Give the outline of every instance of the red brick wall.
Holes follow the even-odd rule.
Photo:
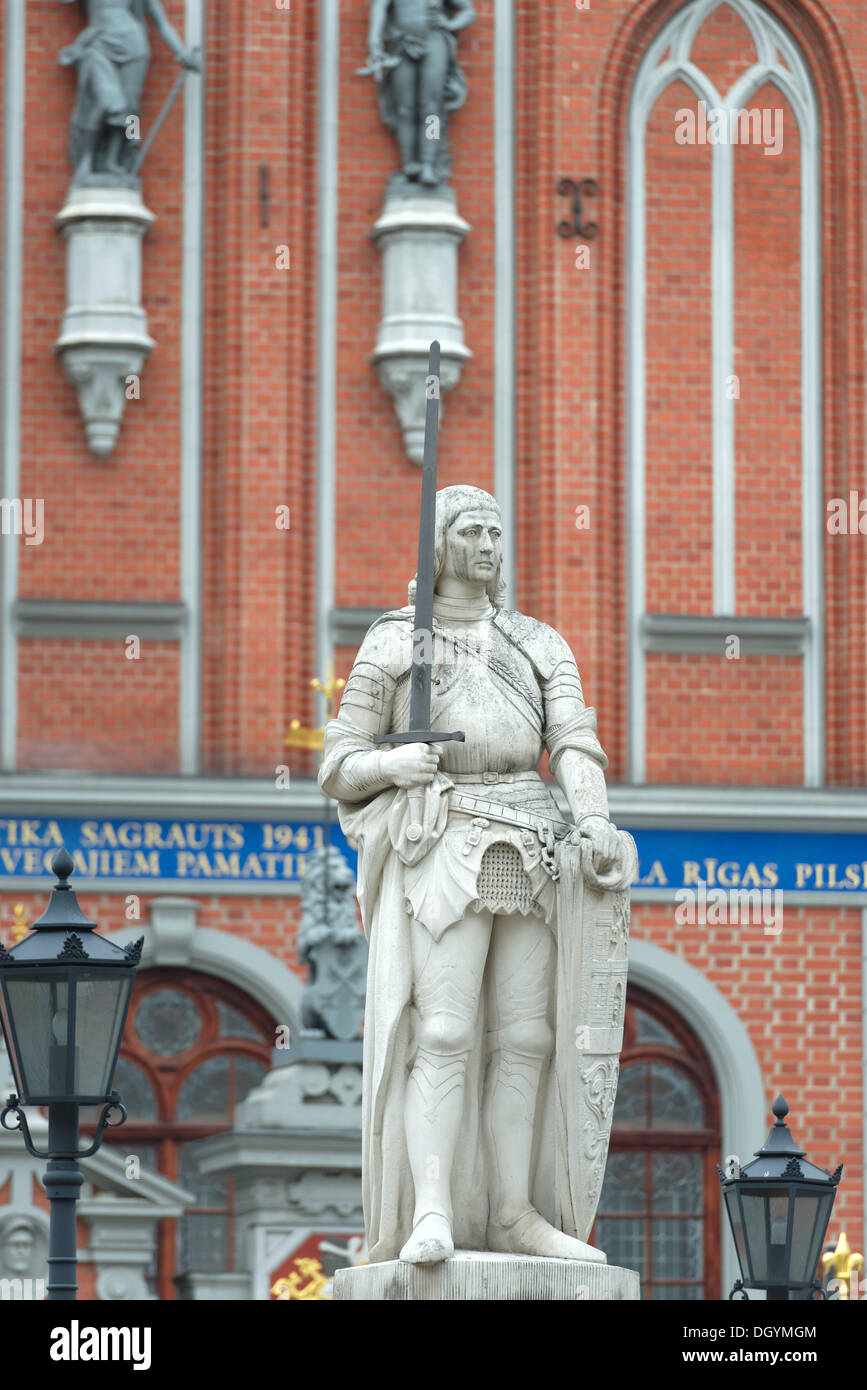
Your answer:
[[[655,735],[648,748],[647,781],[669,784],[799,785],[803,778],[803,743],[801,714],[802,674],[800,659],[773,655],[747,655],[732,661],[713,654],[649,653],[646,671],[648,725]]]
[[[244,938],[293,969],[298,969],[296,938],[300,920],[301,905],[299,896],[216,895],[196,897],[196,928],[221,930]],[[147,941],[149,904],[155,895],[139,894],[140,923],[126,918],[126,895],[114,892],[81,892],[78,896],[83,912],[96,923],[103,935],[126,928],[141,926],[141,933]],[[20,892],[0,895],[0,940],[8,947],[13,944],[13,906],[20,903],[25,907],[24,922],[31,923],[44,911],[47,896],[42,892]]]
[[[177,643],[142,640],[139,658],[127,659],[123,640],[72,640],[26,638],[19,641],[19,767],[50,770],[59,767],[108,772],[172,773],[178,769],[178,738],[179,660]]]
[[[317,46],[315,6],[279,10],[268,0],[240,5],[209,4],[207,38],[208,60],[205,271],[204,574],[204,763],[206,770],[250,776],[267,774],[285,760],[281,743],[291,717],[312,722],[308,683],[313,671],[311,624],[315,523],[316,166],[315,81]],[[260,197],[260,166],[268,168],[269,204],[265,226]],[[290,507],[290,529],[277,530],[276,508]]]
[[[738,615],[797,616],[803,611],[802,524],[802,453],[800,211],[801,144],[795,113],[776,88],[767,84],[748,100],[749,108],[781,112],[782,152],[768,156],[758,145],[739,145],[734,148],[735,216],[735,367],[740,395],[735,402],[736,493],[736,598]]]
[[[648,613],[709,613],[713,611],[712,480],[711,146],[676,144],[677,110],[696,108],[695,96],[683,82],[676,82],[659,97],[647,122],[646,149],[646,419],[645,582]]]

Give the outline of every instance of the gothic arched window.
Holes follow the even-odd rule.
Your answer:
[[[818,102],[804,55],[781,23],[757,0],[692,0],[670,18],[647,48],[632,86],[628,118],[626,295],[630,741],[632,781],[820,784],[824,780],[822,403],[821,144]],[[771,700],[776,727],[756,739]]]
[[[703,1300],[720,1298],[720,1197],[716,1165],[720,1158],[721,1142],[718,1099],[710,1064],[699,1042],[687,1025],[658,999],[635,987],[628,987],[624,1040],[608,1161],[592,1241],[606,1251],[609,1263],[638,1271],[644,1300]]]

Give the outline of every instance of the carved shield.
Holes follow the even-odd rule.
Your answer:
[[[612,887],[604,887],[589,863],[589,844],[564,844],[559,849],[558,924],[557,1056],[559,1193],[572,1204],[562,1212],[565,1227],[586,1242],[594,1221],[605,1170],[617,1082],[625,1008],[629,914],[629,885],[634,869],[635,848],[630,836],[620,832],[628,850],[628,876],[621,870]]]
[[[329,1037],[339,1040],[350,1040],[358,1035],[364,1015],[368,951],[367,941],[359,934],[356,940],[342,944],[327,940],[310,950],[310,958],[315,968],[315,983],[308,989],[305,999],[305,1024],[309,1016],[309,1026],[324,1025]]]

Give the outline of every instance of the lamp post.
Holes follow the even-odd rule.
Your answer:
[[[46,909],[27,936],[9,951],[0,943],[0,1019],[17,1089],[0,1113],[2,1127],[21,1131],[28,1153],[49,1160],[43,1182],[50,1201],[49,1300],[75,1300],[77,1294],[76,1205],[83,1179],[77,1161],[97,1151],[105,1126],[122,1124],[127,1113],[111,1087],[143,938],[123,949],[96,934],[96,924],[84,915],[67,880],[74,867],[70,854],[61,848],[51,863],[57,878]],[[23,1109],[25,1105],[48,1106],[48,1147],[44,1153],[34,1146]],[[79,1149],[79,1106],[103,1106],[94,1140],[84,1151]],[[110,1121],[111,1111],[119,1111],[120,1119]],[[7,1123],[8,1116],[16,1116],[17,1124]]]
[[[734,1175],[729,1175],[717,1164],[723,1196],[737,1252],[742,1278],[736,1282],[729,1297],[747,1297],[745,1289],[765,1289],[769,1300],[788,1300],[792,1295],[808,1297],[813,1289],[822,1289],[815,1274],[843,1165],[839,1166],[833,1175],[806,1160],[784,1121],[789,1109],[783,1096],[778,1096],[773,1105],[775,1120],[764,1146],[756,1152],[756,1158]]]

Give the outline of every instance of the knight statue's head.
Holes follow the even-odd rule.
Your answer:
[[[439,490],[436,495],[434,585],[446,569],[459,578],[471,578],[466,567],[478,531],[490,528],[497,532],[492,553],[492,566],[484,581],[489,600],[498,609],[503,606],[506,586],[502,578],[502,564],[499,539],[501,525],[500,510],[494,497],[482,489],[469,485],[456,485]],[[408,601],[411,606],[415,604],[416,575],[408,586]]]

